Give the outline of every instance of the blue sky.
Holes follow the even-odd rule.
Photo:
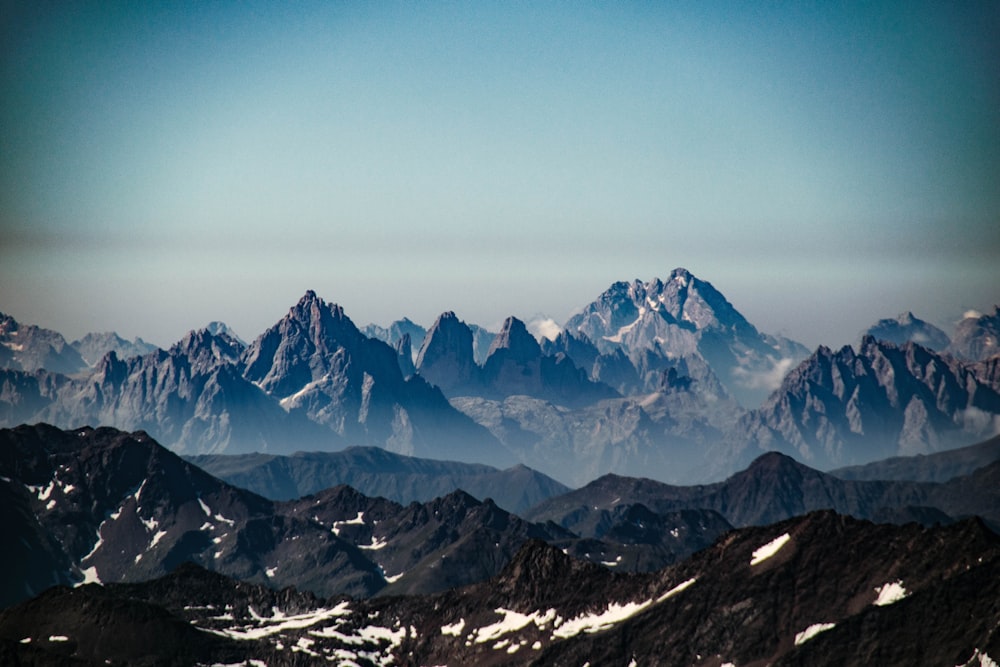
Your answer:
[[[968,308],[987,309],[1000,300],[1000,9],[996,2],[821,3],[219,3],[3,3],[0,93],[0,311],[74,336],[108,328],[166,345],[213,319],[223,319],[249,339],[274,322],[309,288],[340,304],[359,325],[407,316],[428,326],[444,309],[483,326],[544,312],[561,322],[616,280],[649,279],[682,265],[713,284],[760,329],[815,344],[847,345],[872,321],[906,310],[946,327]]]

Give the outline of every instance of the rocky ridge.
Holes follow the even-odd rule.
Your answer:
[[[1000,538],[973,520],[946,527],[877,525],[823,511],[770,526],[732,531],[711,547],[674,566],[649,574],[623,575],[571,558],[543,542],[527,542],[496,578],[431,596],[386,597],[370,600],[320,599],[288,589],[278,592],[189,566],[147,583],[57,588],[0,614],[0,656],[58,665],[68,660],[129,662],[141,655],[167,661],[231,664],[251,660],[270,665],[307,665],[349,661],[356,664],[518,665],[549,664],[863,664],[989,664],[1000,651],[999,578]],[[123,633],[128,641],[110,640]]]

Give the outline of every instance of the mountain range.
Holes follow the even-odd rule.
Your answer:
[[[1000,530],[1000,459],[996,459],[969,474],[941,482],[922,482],[895,480],[847,480],[813,469],[777,452],[761,455],[749,467],[718,483],[692,486],[674,486],[648,479],[606,475],[579,489],[545,500],[525,515],[530,521],[555,523],[582,536],[602,537],[608,518],[631,506],[640,505],[654,512],[663,513],[695,508],[716,511],[734,526],[765,525],[817,510],[828,509],[861,519],[900,523],[914,521],[925,524],[944,523],[974,515],[982,517],[996,530]]]
[[[493,579],[436,594],[382,597],[374,599],[320,598],[291,589],[275,590],[234,580],[191,564],[148,582],[74,588],[58,587],[0,613],[0,654],[7,664],[226,664],[279,665],[349,664],[504,665],[620,664],[707,665],[767,664],[782,665],[904,664],[989,665],[1000,651],[1000,577],[1000,538],[973,519],[945,527],[877,525],[822,511],[766,527],[740,529],[683,562],[652,573],[626,575],[571,558],[543,542],[528,541]]]
[[[555,480],[522,465],[502,470],[484,465],[407,457],[376,447],[350,447],[339,452],[299,452],[290,456],[262,454],[189,456],[187,460],[222,480],[274,500],[291,500],[338,485],[348,485],[366,495],[383,497],[398,503],[425,502],[460,489],[481,500],[488,498],[509,512],[520,513],[550,497],[567,492],[569,488]]]
[[[0,499],[6,508],[0,528],[12,540],[3,555],[5,576],[0,594],[0,606],[33,596],[51,585],[138,581],[165,574],[185,561],[247,581],[276,586],[293,585],[326,596],[345,593],[362,597],[407,592],[428,593],[482,580],[496,574],[527,539],[541,539],[598,562],[615,562],[632,538],[627,535],[616,541],[586,540],[553,524],[532,523],[502,509],[487,498],[481,502],[460,489],[428,501],[404,505],[341,485],[283,502],[272,501],[217,479],[159,445],[144,432],[127,433],[110,428],[65,430],[42,424],[0,430]],[[696,514],[661,518],[666,533],[675,532],[667,544],[636,545],[637,555],[623,564],[631,568],[674,561],[707,545],[731,526],[722,519],[706,521]]]
[[[855,465],[894,456],[932,453],[982,440],[1000,431],[1000,355],[995,354],[998,314],[968,313],[952,338],[910,313],[873,324],[856,348],[806,350],[796,342],[759,332],[713,285],[678,267],[665,280],[616,282],[559,328],[549,322],[547,338],[535,339],[523,321],[510,316],[494,334],[445,312],[427,329],[405,318],[385,327],[358,328],[341,308],[308,291],[282,318],[247,345],[220,322],[190,333],[165,351],[112,334],[90,334],[69,345],[60,334],[3,317],[0,326],[0,425],[45,422],[71,429],[87,424],[145,431],[178,453],[189,455],[260,453],[275,455],[375,446],[397,454],[507,468],[520,463],[570,486],[580,486],[607,473],[655,478],[669,483],[715,482],[743,468],[762,452],[778,450],[820,470]]]
[[[986,667],[1000,655],[1000,357],[996,350],[999,314],[967,313],[951,337],[909,312],[874,323],[853,347],[815,349],[760,332],[711,284],[677,268],[665,280],[617,282],[561,326],[509,317],[495,334],[445,311],[428,330],[405,318],[385,327],[357,327],[340,307],[308,291],[280,320],[247,343],[220,321],[190,332],[166,350],[112,333],[89,334],[70,344],[61,334],[0,315],[0,427],[0,472],[0,572],[0,664],[301,665],[323,664],[524,665],[644,664],[743,665],[939,664]]]
[[[127,433],[107,428],[64,431],[44,424],[0,430],[0,494],[6,508],[1,529],[14,538],[5,552],[7,579],[0,598],[7,604],[31,596],[53,584],[142,580],[164,574],[185,561],[245,580],[277,586],[292,585],[326,595],[345,592],[359,597],[396,592],[433,592],[496,575],[526,539],[542,539],[576,556],[623,571],[647,571],[669,565],[707,546],[733,526],[762,525],[823,508],[881,521],[936,523],[977,515],[1000,527],[1000,460],[945,483],[842,480],[799,464],[782,454],[769,453],[723,483],[682,488],[640,478],[607,475],[582,488],[549,498],[519,517],[459,489],[426,502],[401,504],[341,485],[281,503],[225,483],[165,449],[143,432]]]
[[[857,351],[848,345],[837,351],[822,347],[785,377],[781,386],[762,406],[743,415],[727,439],[728,451],[722,449],[717,459],[739,467],[765,450],[783,451],[812,466],[824,469],[853,465],[895,456],[930,453],[974,442],[996,434],[1000,412],[1000,384],[992,362],[969,364],[909,341],[901,347],[866,336]]]

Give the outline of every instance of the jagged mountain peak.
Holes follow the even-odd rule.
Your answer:
[[[950,343],[950,339],[942,330],[917,317],[909,310],[893,318],[881,319],[863,332],[862,336],[870,336],[899,345],[912,341],[934,350],[944,350]]]
[[[193,366],[200,370],[204,371],[219,365],[234,364],[238,362],[245,349],[244,345],[237,339],[227,333],[214,334],[207,328],[192,330],[168,350],[169,355],[187,357]]]
[[[809,351],[794,341],[761,333],[712,285],[683,267],[672,270],[665,281],[657,277],[648,281],[616,282],[591,303],[580,310],[568,320],[563,328],[574,334],[585,334],[603,354],[613,354],[617,348],[624,350],[650,390],[656,389],[650,383],[666,363],[648,357],[644,368],[639,367],[635,355],[651,352],[661,360],[702,358],[730,395],[746,406],[759,405],[776,386],[785,369],[808,355]],[[651,376],[646,371],[651,368],[657,372]]]
[[[980,313],[976,311],[968,311],[965,316],[956,326],[952,341],[947,352],[961,358],[974,361],[984,360],[1000,355],[1000,306],[994,306],[993,313]]]
[[[87,364],[75,348],[70,345],[60,333],[34,325],[27,325],[20,323],[12,316],[0,313],[0,368],[20,369],[31,372],[43,369],[60,373],[72,374],[85,369]]]
[[[350,323],[350,327],[357,330],[353,323],[346,315],[344,310],[339,304],[326,302],[312,290],[308,290],[301,299],[290,310],[287,317],[311,327],[317,327],[332,322],[340,324]]]
[[[416,356],[415,367],[421,375],[447,393],[466,390],[473,384],[478,369],[474,357],[474,336],[469,326],[459,319],[453,311],[447,311],[440,314],[426,334]]]
[[[243,358],[245,365],[244,376],[270,393],[285,397],[300,391],[306,384],[323,379],[335,366],[348,363],[346,359],[338,361],[337,353],[341,350],[356,350],[367,339],[354,324],[339,305],[327,303],[310,289],[288,312],[282,319],[259,336],[246,350]],[[392,365],[399,371],[393,350],[386,345],[386,350],[393,358]]]
[[[88,365],[95,366],[108,351],[113,351],[122,359],[131,357],[142,356],[158,348],[138,337],[130,341],[123,338],[114,331],[107,332],[89,332],[81,338],[72,342],[71,346],[77,351]]]
[[[741,418],[734,432],[740,434],[742,450],[775,449],[790,453],[814,467],[823,469],[858,464],[892,456],[933,453],[994,434],[993,425],[982,415],[1000,413],[1000,395],[985,371],[910,341],[898,345],[865,334],[857,351],[848,345],[835,352],[823,346],[788,374],[778,389],[760,407]]]
[[[537,341],[528,330],[524,322],[512,316],[507,318],[493,342],[487,357],[488,358],[500,350],[507,350],[509,355],[513,358],[523,362],[537,358],[541,355],[541,348]]]
[[[203,328],[213,335],[218,336],[227,336],[238,342],[244,347],[246,347],[246,342],[239,336],[224,322],[216,320],[209,323]]]

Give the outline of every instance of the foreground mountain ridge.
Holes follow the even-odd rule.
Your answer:
[[[6,574],[0,589],[0,604],[8,604],[33,596],[51,585],[144,580],[167,573],[185,561],[244,580],[275,586],[294,585],[326,596],[345,592],[360,597],[404,592],[426,593],[474,582],[496,574],[527,539],[541,539],[618,566],[625,542],[586,541],[554,524],[535,524],[459,490],[423,503],[402,504],[364,494],[342,485],[294,500],[275,502],[220,481],[156,443],[145,432],[127,433],[108,428],[64,430],[43,424],[0,430],[0,499],[8,510],[0,518],[0,530],[12,540],[4,554]],[[621,564],[633,568],[674,561],[706,545],[731,526],[723,520],[697,514],[657,517],[673,533],[669,541],[635,545],[629,550],[643,554]]]
[[[9,511],[3,515],[3,533],[16,537],[5,554],[9,574],[2,596],[9,604],[59,583],[133,581],[159,576],[187,560],[238,578],[276,586],[293,585],[327,595],[346,592],[356,596],[405,592],[431,592],[481,580],[498,572],[527,539],[542,539],[569,553],[619,571],[649,571],[671,564],[706,546],[734,526],[765,524],[825,507],[879,521],[941,523],[976,514],[1000,526],[1000,461],[945,484],[842,481],[772,452],[724,483],[697,487],[674,487],[649,480],[606,476],[581,489],[545,501],[523,519],[459,490],[427,502],[405,505],[365,495],[343,484],[291,501],[275,502],[222,482],[166,450],[142,432],[130,434],[106,428],[63,431],[44,424],[0,431],[0,495]]]
[[[337,661],[363,665],[408,664],[463,665],[622,664],[690,665],[903,664],[986,665],[1000,652],[1000,578],[1000,538],[974,520],[945,527],[876,525],[821,511],[770,526],[732,531],[715,545],[674,566],[649,574],[623,575],[569,557],[542,542],[527,542],[502,571],[487,581],[429,596],[386,597],[369,600],[321,599],[289,589],[278,592],[185,565],[163,578],[143,583],[54,589],[0,614],[0,654],[9,660],[33,660],[35,664],[62,664],[63,660],[118,664],[152,658],[159,663],[310,665]]]

